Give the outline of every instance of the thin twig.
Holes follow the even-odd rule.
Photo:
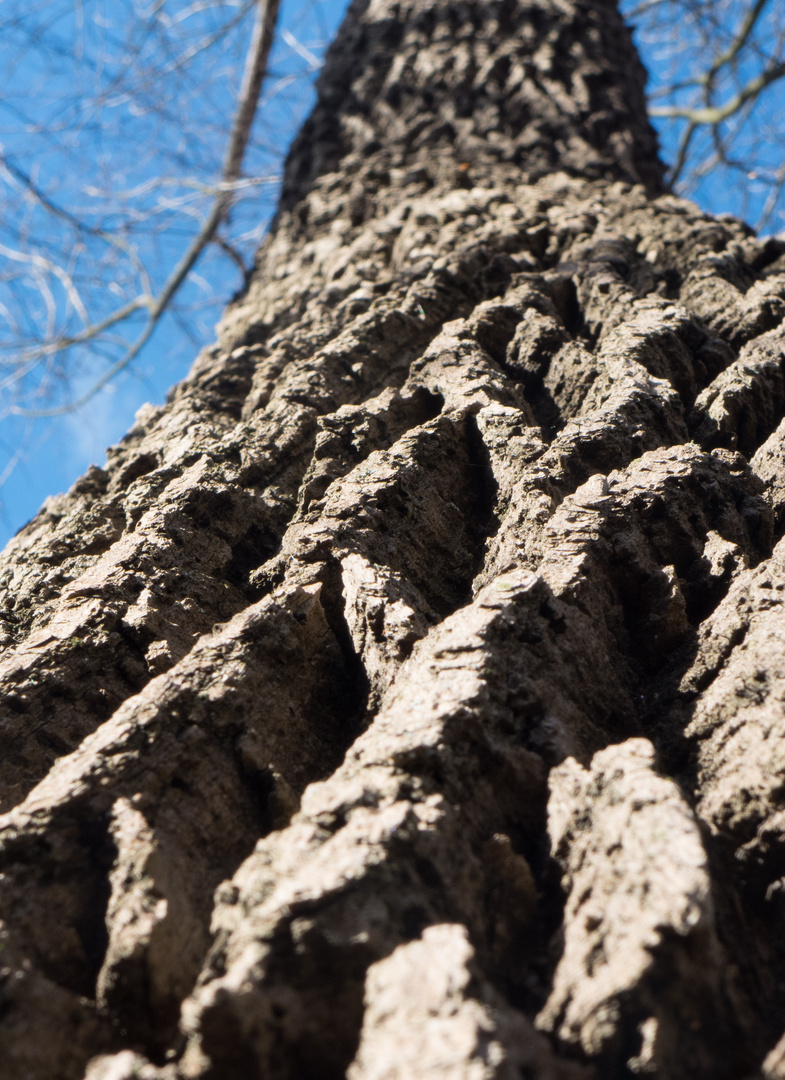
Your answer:
[[[246,66],[237,109],[229,139],[219,189],[208,217],[165,283],[157,298],[140,297],[95,327],[98,332],[145,305],[148,309],[148,321],[142,332],[119,359],[79,398],[64,405],[34,410],[14,406],[12,411],[20,415],[37,418],[51,417],[65,414],[79,408],[91,399],[119,373],[133,361],[147,342],[165,311],[193,268],[204,249],[214,240],[218,228],[227,215],[232,204],[260,95],[275,32],[280,0],[259,0],[254,30],[247,57]],[[80,343],[88,339],[85,331],[59,343],[52,343],[52,350]]]

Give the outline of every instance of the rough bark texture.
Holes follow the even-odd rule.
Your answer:
[[[785,696],[785,246],[663,193],[654,137],[644,117],[643,74],[612,0],[355,0],[321,78],[319,101],[289,160],[280,211],[247,291],[228,311],[218,339],[163,408],[145,408],[127,438],[65,496],[51,500],[2,556],[0,904],[0,1056],[3,1080],[417,1080],[586,1080],[647,1074],[669,1079],[785,1078]]]

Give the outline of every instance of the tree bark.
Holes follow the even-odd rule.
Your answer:
[[[129,435],[63,497],[51,499],[2,556],[0,904],[0,1056],[4,1080],[292,1080],[457,1078],[785,1078],[785,925],[785,473],[785,245],[666,194],[643,98],[644,74],[612,0],[355,0],[321,75],[317,105],[289,156],[280,208],[250,284],[166,407],[143,409]]]

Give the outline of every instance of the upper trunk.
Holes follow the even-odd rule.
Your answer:
[[[108,461],[44,508],[1,558],[6,653],[0,666],[0,915],[4,921],[0,1047],[4,1080],[183,1080],[579,1077],[746,1078],[779,1038],[785,984],[781,735],[785,737],[785,540],[785,452],[783,342],[785,243],[756,240],[739,221],[715,221],[662,192],[662,173],[643,107],[643,73],[614,5],[560,0],[353,4],[320,80],[318,105],[288,159],[281,208],[247,292],[228,311],[219,337],[163,408],[147,408]],[[769,1080],[784,1075],[775,1051],[764,1069]]]
[[[319,81],[317,106],[292,147],[283,184],[282,212],[290,211],[329,173],[350,199],[353,188],[365,200],[353,212],[374,210],[378,201],[390,203],[391,170],[417,170],[414,180],[424,191],[438,182],[464,187],[482,181],[532,182],[557,170],[581,177],[644,183],[653,194],[662,192],[662,176],[654,135],[646,115],[644,92],[645,74],[614,2],[604,0],[597,3],[497,0],[481,3],[419,0],[356,2],[330,51]]]
[[[645,73],[613,0],[582,4],[568,0],[488,0],[484,2],[355,0],[328,56],[319,80],[317,105],[293,145],[285,169],[280,208],[270,238],[262,249],[251,290],[230,324],[235,333],[268,333],[300,311],[316,289],[330,282],[329,303],[346,294],[347,286],[382,276],[391,253],[378,243],[359,273],[345,259],[371,219],[383,220],[391,210],[431,192],[491,187],[511,191],[553,174],[643,184],[651,196],[665,190],[655,135],[647,119],[644,93]],[[414,269],[400,250],[394,269]],[[292,279],[291,290],[281,289],[281,277]]]
[[[413,179],[425,189],[438,183],[463,187],[479,180],[533,181],[558,170],[584,177],[639,181],[655,193],[662,191],[662,172],[644,98],[645,74],[614,2],[591,3],[503,0],[484,2],[355,0],[323,69],[316,106],[289,154],[282,198],[282,212],[290,211],[329,174],[349,199],[354,189],[364,200],[351,210],[362,219],[379,201],[390,203],[391,170],[419,171]]]

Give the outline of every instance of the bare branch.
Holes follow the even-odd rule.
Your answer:
[[[676,106],[664,106],[652,108],[649,113],[655,117],[685,119],[695,126],[702,125],[716,125],[728,119],[738,112],[747,102],[759,96],[762,90],[785,76],[785,62],[779,61],[749,81],[741,91],[722,106],[712,106],[694,109]]]
[[[41,346],[42,354],[55,352],[76,344],[81,344],[145,306],[149,312],[144,329],[118,360],[80,397],[63,405],[41,409],[13,408],[13,413],[36,418],[59,416],[80,407],[91,399],[136,358],[204,250],[215,238],[218,227],[225,218],[232,204],[259,99],[274,35],[280,0],[259,0],[254,30],[247,56],[245,72],[223,166],[221,182],[208,217],[165,283],[157,298],[139,297],[102,322],[87,328],[80,334]]]
[[[711,84],[721,69],[735,60],[747,43],[766,5],[769,0],[756,0],[756,1],[743,20],[739,32],[729,48],[715,58],[708,72],[700,80],[707,85]]]

